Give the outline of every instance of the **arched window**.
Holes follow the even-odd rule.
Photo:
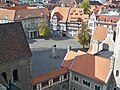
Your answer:
[[[15,82],[19,81],[18,76],[18,70],[16,68],[13,72],[13,81]]]
[[[61,87],[64,89],[65,89],[69,88],[67,86],[69,85],[65,84]]]
[[[116,70],[116,76],[119,77],[119,70]]]
[[[115,87],[114,90],[117,90]]]
[[[2,75],[6,82],[7,82],[7,75],[4,71],[2,74]]]

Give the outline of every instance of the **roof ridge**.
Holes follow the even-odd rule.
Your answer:
[[[71,69],[74,63],[75,62],[79,52],[81,51],[79,49],[78,52],[77,52],[75,57],[74,58],[72,63],[69,68],[70,69]]]
[[[17,10],[14,10],[14,16],[13,20],[15,20]]]

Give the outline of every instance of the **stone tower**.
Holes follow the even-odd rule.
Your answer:
[[[32,86],[31,73],[31,52],[26,38],[24,32],[23,28],[21,23],[8,23],[6,24],[1,24],[0,27],[0,79],[2,79],[2,83],[1,81],[0,83],[4,85],[9,89],[7,90],[32,90]]]
[[[90,16],[90,18],[88,24],[88,26],[91,31],[92,36],[93,36],[96,29],[97,23],[96,17],[94,13]]]
[[[117,23],[116,36],[115,44],[114,53],[115,60],[114,65],[114,75],[115,81],[116,85],[115,83],[116,88],[120,88],[120,19]],[[116,90],[116,89],[115,88],[115,90]]]

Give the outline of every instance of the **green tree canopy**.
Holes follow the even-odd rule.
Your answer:
[[[78,42],[80,42],[81,46],[82,44],[84,49],[85,45],[88,45],[90,41],[91,35],[90,36],[90,31],[87,26],[87,24],[83,23],[81,29],[78,30],[78,33],[77,38]]]
[[[88,0],[83,0],[82,4],[81,2],[80,4],[80,8],[84,8],[85,15],[86,14],[90,13],[90,4]]]
[[[38,23],[39,35],[42,36],[49,36],[50,34],[50,29],[48,25],[46,24],[44,20],[41,20],[39,24]]]

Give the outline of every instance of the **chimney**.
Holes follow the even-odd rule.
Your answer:
[[[52,57],[55,58],[57,57],[57,54],[56,45],[53,45],[52,53]]]
[[[68,45],[67,52],[70,52],[71,50],[71,46],[69,46]]]

